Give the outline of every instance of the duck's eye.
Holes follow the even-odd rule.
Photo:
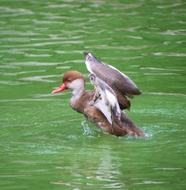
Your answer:
[[[71,82],[71,79],[67,79],[68,82]]]

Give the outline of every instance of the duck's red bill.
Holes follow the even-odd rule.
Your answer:
[[[57,93],[66,89],[67,89],[64,83],[63,84],[53,91],[52,90],[52,94]]]

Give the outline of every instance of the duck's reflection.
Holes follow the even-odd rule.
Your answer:
[[[63,154],[60,161],[58,166],[56,168],[59,172],[61,176],[57,182],[50,182],[53,184],[72,187],[76,189],[80,189],[84,187],[99,188],[117,188],[121,189],[125,184],[123,177],[123,173],[121,169],[124,159],[122,154],[117,154],[117,152],[120,148],[114,150],[112,144],[116,139],[116,143],[119,143],[117,138],[113,137],[109,142],[108,135],[104,134],[100,133],[94,135],[86,140],[90,142],[86,142],[78,149],[74,149]],[[102,137],[96,137],[100,135]]]

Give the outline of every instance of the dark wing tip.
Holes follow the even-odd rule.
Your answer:
[[[135,95],[139,95],[143,93],[137,88],[133,94]]]
[[[89,52],[83,52],[84,55],[87,56]]]

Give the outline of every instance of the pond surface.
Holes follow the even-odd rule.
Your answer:
[[[2,190],[17,189],[72,189],[76,190],[89,189],[185,189],[186,185],[186,108],[186,2],[179,0],[138,0],[127,1],[111,0],[56,0],[8,1],[0,0],[0,106],[1,110],[0,119],[0,186]],[[141,138],[127,136],[118,138],[104,133],[91,124],[81,115],[72,110],[68,104],[72,92],[68,91],[54,95],[51,94],[52,90],[61,84],[61,77],[67,70],[77,70],[83,73],[87,78],[87,89],[93,88],[89,81],[84,61],[83,51],[90,51],[100,60],[114,66],[130,77],[144,93],[131,101],[132,105],[131,111],[126,113],[147,135]]]

